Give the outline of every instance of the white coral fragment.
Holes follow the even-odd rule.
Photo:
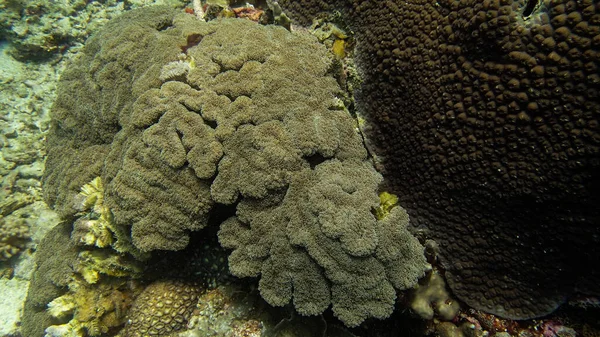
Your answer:
[[[72,320],[66,324],[58,325],[53,325],[46,328],[44,337],[84,337],[85,334],[78,321]]]
[[[179,61],[174,61],[167,64],[162,67],[161,72],[159,79],[164,82],[172,80],[176,80],[178,79],[185,78],[188,73],[192,68],[191,64],[189,62],[181,60],[177,60]]]
[[[50,315],[56,318],[62,318],[67,316],[72,315],[75,309],[75,302],[71,295],[67,294],[56,298],[48,304],[47,310]]]

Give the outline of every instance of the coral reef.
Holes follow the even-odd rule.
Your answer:
[[[115,259],[123,259],[124,254],[129,254],[139,260],[146,260],[149,256],[143,253],[133,245],[126,226],[116,224],[112,213],[108,207],[104,205],[104,188],[101,177],[96,177],[89,183],[82,186],[80,194],[76,196],[75,205],[78,205],[79,213],[79,217],[73,224],[73,229],[71,236],[75,244],[101,248],[105,248],[110,247],[120,255],[118,256],[113,252],[111,253]],[[109,258],[105,249],[101,255],[105,255],[103,261]],[[95,255],[98,251],[88,253]],[[125,263],[125,265],[130,265],[130,263]]]
[[[137,297],[128,315],[128,319],[124,329],[116,336],[121,337],[166,336],[173,332],[184,329],[192,313],[196,306],[198,299],[203,289],[195,283],[181,280],[161,280],[153,283],[146,287],[142,293]]]
[[[216,162],[222,154],[221,145],[215,140],[214,131],[206,125],[198,114],[187,110],[186,106],[197,106],[198,93],[190,87],[180,82],[168,82],[159,89],[151,89],[142,94],[134,106],[132,117],[133,124],[142,126],[165,113],[158,123],[150,125],[145,131],[135,128],[127,129],[120,133],[109,156],[124,156],[110,164],[122,164],[114,178],[107,177],[108,182],[105,199],[108,206],[114,214],[117,225],[133,225],[131,232],[134,245],[143,251],[149,251],[157,249],[170,250],[184,249],[188,242],[188,231],[201,229],[206,225],[213,202],[211,198],[209,182],[201,179],[210,177],[216,171]]]
[[[33,247],[32,237],[47,229],[51,224],[40,223],[40,219],[47,210],[43,210],[42,194],[40,181],[43,173],[45,152],[44,145],[44,132],[47,131],[50,118],[47,114],[54,96],[55,82],[58,76],[55,68],[48,65],[21,64],[7,55],[5,45],[0,43],[0,217],[0,262],[0,266],[13,268],[19,260],[6,261],[27,246]],[[30,228],[36,224],[36,229]]]
[[[289,32],[281,27],[261,26],[247,20],[227,19],[205,23],[192,15],[157,7],[133,11],[110,23],[85,46],[82,57],[72,64],[62,77],[51,130],[48,136],[49,150],[45,180],[45,199],[66,217],[101,199],[92,195],[101,189],[98,180],[84,188],[87,197],[73,193],[100,174],[104,191],[101,202],[114,215],[95,220],[88,217],[76,224],[73,236],[79,242],[103,246],[114,245],[104,227],[130,228],[132,244],[143,252],[184,249],[189,243],[190,233],[205,228],[216,210],[230,208],[218,237],[223,246],[233,249],[228,263],[234,275],[241,277],[260,276],[259,287],[262,296],[275,307],[291,303],[303,315],[319,315],[331,305],[334,314],[349,326],[356,326],[369,317],[386,318],[394,311],[396,291],[411,288],[427,267],[421,244],[407,231],[408,216],[402,208],[394,207],[379,221],[372,212],[381,204],[377,193],[381,177],[373,168],[354,119],[341,100],[345,95],[333,75],[333,55],[308,32]],[[91,251],[84,257],[93,259],[99,257]],[[100,259],[94,266],[104,267],[106,260]]]
[[[168,26],[175,11],[162,7],[150,7],[147,12],[150,19],[143,21],[137,26],[121,27],[122,23],[139,18],[139,12],[132,11],[113,21],[107,23],[105,31],[101,31],[91,37],[75,62],[69,63],[61,77],[56,100],[52,108],[53,120],[51,129],[48,136],[48,157],[44,173],[44,197],[47,203],[64,217],[69,217],[80,211],[76,196],[80,193],[81,187],[102,174],[102,163],[109,150],[109,145],[112,141],[119,127],[119,116],[129,117],[133,103],[139,94],[151,87],[161,86],[158,77],[162,64],[177,59],[179,45],[185,44],[185,40],[176,36],[174,31],[166,30],[161,34],[155,33]],[[133,81],[115,81],[116,78],[133,78]],[[147,50],[139,47],[141,45],[149,46]]]
[[[44,147],[45,135],[49,125],[48,111],[54,98],[60,64],[26,64],[15,61],[8,53],[7,43],[0,43],[0,216],[1,228],[12,227],[19,236],[3,237],[12,247],[5,246],[7,255],[3,256],[0,262],[0,293],[4,294],[0,302],[0,336],[15,336],[20,335],[23,308],[34,267],[33,257],[36,253],[36,246],[47,231],[59,221],[58,217],[42,202],[41,179],[43,173],[45,151]],[[7,260],[3,259],[19,248],[19,253]],[[0,15],[6,14],[1,11]]]
[[[143,269],[137,260],[118,254],[109,250],[85,250],[79,253],[76,261],[73,266],[74,270],[82,276],[88,284],[92,284],[97,283],[101,275],[105,275],[115,277],[122,277],[133,278],[142,273]]]
[[[23,312],[21,333],[23,336],[42,337],[46,328],[55,323],[47,310],[47,304],[64,294],[73,274],[72,266],[78,254],[78,250],[70,241],[71,224],[66,221],[57,225],[48,232],[38,246],[35,258],[36,266],[30,284]]]
[[[575,292],[595,296],[600,294],[600,270],[595,266],[600,258],[600,191],[598,187],[600,156],[598,120],[600,116],[599,83],[600,4],[596,1],[452,0],[371,1],[281,0],[280,4],[293,18],[306,25],[320,12],[338,10],[354,32],[357,42],[356,61],[363,74],[363,82],[357,99],[358,113],[367,120],[363,127],[370,148],[387,182],[385,189],[397,195],[411,217],[411,223],[439,243],[439,259],[446,272],[448,284],[457,297],[471,306],[506,317],[523,319],[549,314]]]
[[[256,294],[248,293],[246,289],[233,285],[228,285],[209,290],[204,293],[199,297],[198,302],[197,309],[190,320],[186,334],[182,334],[179,336],[216,336],[246,336],[251,337],[256,336],[260,336],[265,329],[263,323],[268,317],[261,306]]]
[[[48,313],[63,324],[52,324],[45,329],[46,336],[100,336],[125,323],[125,313],[131,305],[131,299],[138,289],[131,280],[138,278],[144,269],[140,261],[148,258],[133,246],[126,229],[115,224],[110,211],[104,204],[104,189],[101,178],[97,177],[81,188],[80,194],[76,196],[75,204],[79,206],[78,218],[74,221],[71,236],[72,242],[79,246],[77,257],[70,263],[73,272],[68,283],[68,292],[52,300],[48,305]]]

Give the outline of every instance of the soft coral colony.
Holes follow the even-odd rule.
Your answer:
[[[374,170],[354,119],[342,102],[345,94],[332,74],[334,56],[308,32],[291,32],[278,26],[262,26],[246,20],[225,19],[207,23],[169,9],[158,7],[131,12],[112,22],[87,42],[81,58],[71,64],[64,73],[53,112],[53,126],[48,137],[49,153],[44,181],[47,201],[66,218],[81,214],[82,205],[93,213],[77,220],[71,237],[81,244],[109,248],[136,257],[159,250],[179,250],[202,242],[190,241],[191,234],[210,225],[215,212],[229,207],[231,213],[224,219],[217,237],[223,246],[233,250],[229,258],[230,271],[237,277],[258,277],[260,294],[270,305],[281,306],[291,303],[300,314],[317,315],[331,307],[334,314],[348,326],[356,326],[368,318],[387,318],[394,310],[396,291],[413,287],[428,267],[421,244],[407,231],[408,217],[402,208],[388,205],[378,218],[374,213],[380,202],[378,189],[383,177]],[[88,284],[121,269],[130,276],[137,275],[137,268],[121,260],[111,263],[112,269],[101,269],[114,256],[93,255],[94,249],[77,259]],[[145,327],[128,326],[122,334],[135,337]]]

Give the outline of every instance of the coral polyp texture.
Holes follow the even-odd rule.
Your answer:
[[[315,315],[324,311],[331,303],[334,314],[348,326],[357,326],[368,317],[385,318],[393,312],[396,297],[395,290],[411,288],[423,273],[425,264],[422,246],[407,232],[408,216],[404,210],[398,207],[383,220],[377,221],[369,210],[379,205],[379,199],[373,188],[381,178],[367,163],[349,167],[338,161],[330,161],[317,166],[315,170],[304,169],[291,180],[287,196],[283,193],[260,200],[244,200],[238,205],[236,217],[231,218],[223,224],[218,238],[225,248],[235,248],[229,259],[230,269],[233,274],[242,277],[255,277],[260,275],[259,290],[267,302],[276,306],[283,306],[292,300],[298,312],[305,315]]]
[[[600,271],[596,263],[600,258],[600,143],[599,120],[600,3],[590,0],[514,0],[452,0],[362,1],[281,0],[280,4],[299,22],[307,24],[317,12],[338,10],[357,36],[357,58],[364,80],[357,101],[360,113],[367,121],[365,129],[369,146],[378,160],[387,184],[386,189],[398,195],[416,227],[426,229],[429,236],[439,242],[441,262],[450,287],[459,298],[473,307],[510,318],[524,319],[544,315],[554,310],[574,293],[600,295]]]
[[[334,77],[334,57],[312,34],[236,19],[203,22],[191,15],[158,7],[131,12],[108,24],[107,28],[90,39],[81,56],[65,73],[53,112],[53,126],[48,136],[49,156],[45,178],[45,199],[66,217],[100,200],[87,200],[98,188],[85,192],[101,182],[96,179],[77,196],[78,189],[99,175],[104,192],[101,203],[114,217],[102,217],[91,225],[104,224],[110,230],[128,228],[133,245],[141,251],[180,250],[189,245],[191,231],[199,231],[215,218],[224,218],[218,238],[224,247],[233,249],[229,262],[233,274],[240,277],[259,277],[260,294],[274,307],[292,303],[302,315],[318,315],[331,306],[334,314],[351,327],[369,318],[387,318],[395,308],[396,292],[414,286],[427,267],[421,244],[407,231],[408,215],[398,206],[378,219],[373,212],[380,204],[378,188],[382,178],[372,165],[355,120],[341,101],[345,94]],[[95,232],[89,232],[90,221],[76,225],[73,237],[96,245],[98,241]],[[230,209],[229,219],[215,210]]]
[[[162,280],[153,283],[146,287],[142,293],[136,298],[128,315],[128,320],[124,328],[117,336],[120,337],[137,337],[170,336],[170,334],[176,332],[185,328],[192,313],[195,308],[199,297],[202,293],[202,288],[195,283],[181,280]]]
[[[137,18],[141,23],[136,26],[123,26],[122,20],[108,22],[105,30],[100,31],[88,40],[77,61],[70,64],[61,76],[57,97],[52,109],[52,126],[47,141],[48,157],[44,174],[44,197],[47,203],[52,206],[63,216],[71,216],[79,211],[80,205],[76,204],[81,199],[76,197],[83,186],[103,174],[103,160],[107,155],[114,137],[125,121],[120,121],[130,117],[134,102],[140,94],[150,88],[160,87],[158,76],[162,64],[177,58],[179,44],[186,43],[173,32],[166,30],[159,34],[160,29],[167,28],[174,13],[161,7],[148,8],[146,20],[142,21],[137,11],[127,14],[127,18]]]

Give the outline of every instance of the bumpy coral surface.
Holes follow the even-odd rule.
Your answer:
[[[115,279],[91,286],[80,279],[72,279],[69,284],[69,292],[51,301],[46,308],[48,312],[55,320],[54,322],[69,320],[63,324],[53,324],[45,329],[46,336],[101,336],[107,334],[109,330],[121,326],[125,323],[125,313],[131,305],[130,295],[133,291],[128,287],[128,282]]]
[[[24,249],[26,244],[29,240],[30,236],[29,224],[23,219],[12,217],[7,219],[0,216],[0,261],[5,261],[16,255]]]
[[[117,335],[120,337],[142,337],[146,336],[151,337],[166,336],[173,332],[180,330],[186,327],[188,321],[197,303],[198,298],[201,294],[202,290],[198,285],[192,282],[177,280],[164,280],[155,282],[148,286],[136,299],[128,315],[129,318],[124,329]]]
[[[335,1],[307,0],[281,0],[281,4],[305,24],[318,11],[338,9],[357,34],[358,63],[363,70],[364,81],[358,103],[368,123],[367,132],[371,148],[378,157],[390,190],[398,195],[417,226],[429,229],[429,235],[439,243],[441,260],[450,286],[459,298],[475,307],[510,318],[527,318],[546,314],[554,310],[573,292],[600,295],[600,271],[596,266],[600,256],[600,191],[598,183],[600,169],[599,90],[600,3],[590,0],[485,0]]]
[[[434,315],[443,320],[450,321],[455,318],[460,308],[459,303],[452,299],[446,288],[446,285],[442,276],[433,270],[424,280],[423,284],[420,284],[414,292],[412,298],[410,305],[413,311],[423,318],[429,320],[433,319]]]
[[[332,305],[333,313],[351,327],[370,317],[386,318],[393,312],[397,291],[412,287],[427,268],[422,246],[407,232],[408,215],[399,207],[379,221],[372,212],[379,205],[378,186],[382,179],[370,162],[356,123],[342,102],[343,93],[333,75],[333,56],[310,34],[272,26],[265,27],[246,20],[223,20],[205,23],[188,14],[170,15],[168,10],[155,9],[132,12],[93,38],[75,67],[84,73],[69,73],[62,84],[62,95],[56,106],[47,173],[47,199],[67,215],[73,206],[67,198],[81,177],[64,184],[64,171],[69,177],[79,170],[84,177],[100,169],[105,190],[103,202],[112,212],[117,226],[131,226],[132,243],[142,251],[184,249],[189,242],[189,232],[205,228],[217,203],[238,211],[222,224],[219,240],[225,247],[234,249],[229,262],[235,276],[260,276],[260,293],[271,305],[282,306],[292,301],[300,314],[317,315]],[[78,105],[78,101],[89,102],[88,94],[99,99],[96,110]]]

